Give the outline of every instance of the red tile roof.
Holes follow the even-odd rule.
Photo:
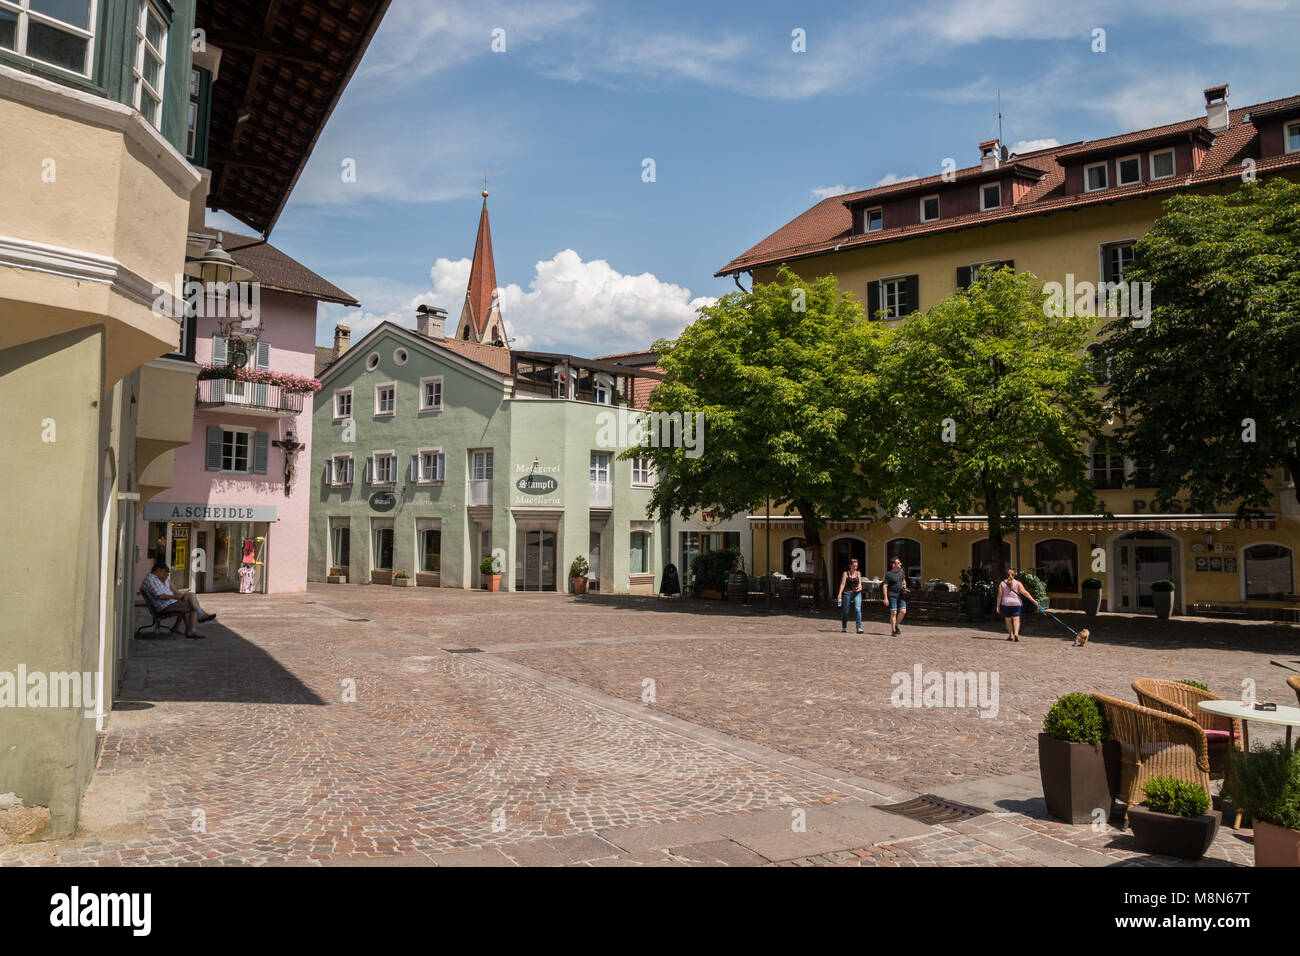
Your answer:
[[[647,409],[650,395],[660,380],[638,377],[633,380],[633,389],[632,402],[633,406],[639,409]],[[665,372],[661,367],[652,366],[645,370],[661,373]]]
[[[1191,135],[1196,128],[1208,126],[1204,117],[1093,141],[1083,141],[1014,156],[1017,163],[1045,171],[1045,176],[1014,205],[926,223],[854,235],[851,208],[866,200],[891,197],[944,181],[941,174],[824,199],[715,272],[716,277],[822,254],[1038,215],[1064,209],[1174,191],[1240,177],[1243,161],[1259,134],[1255,126],[1244,121],[1247,114],[1300,103],[1298,95],[1230,111],[1230,126],[1218,132],[1199,168],[1189,175],[1067,196],[1064,190],[1065,169],[1062,163],[1071,155],[1161,139],[1180,134]],[[1282,169],[1300,169],[1300,153],[1255,160],[1257,172],[1264,173]],[[982,169],[978,165],[957,171],[958,179],[975,177]]]
[[[436,344],[490,369],[499,374],[507,376],[511,374],[510,352],[507,348],[482,344],[454,338],[447,338],[442,340],[435,340]]]

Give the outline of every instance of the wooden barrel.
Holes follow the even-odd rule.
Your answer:
[[[742,602],[748,598],[748,577],[743,571],[734,571],[728,574],[726,588],[727,600]]]

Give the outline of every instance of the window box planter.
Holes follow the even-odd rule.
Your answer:
[[[1143,804],[1128,808],[1128,818],[1135,845],[1140,851],[1165,855],[1191,860],[1202,858],[1215,838],[1221,822],[1222,812],[1215,809],[1201,816],[1187,817],[1154,811]]]
[[[1040,777],[1047,809],[1050,815],[1073,825],[1093,823],[1095,809],[1102,808],[1109,819],[1113,799],[1120,782],[1120,747],[1117,741],[1106,741],[1100,744],[1081,743],[1059,740],[1046,733],[1038,733]]]
[[[440,587],[440,573],[428,572],[417,572],[416,577],[417,586],[426,587]]]
[[[1100,610],[1103,592],[1102,583],[1097,579],[1088,579],[1083,582],[1081,593],[1083,610],[1088,617],[1096,617]]]
[[[395,587],[415,587],[415,579],[408,577],[404,577],[394,576],[391,583]]]
[[[372,570],[371,575],[371,583],[376,584],[387,585],[391,584],[393,571],[389,570]]]
[[[327,575],[326,582],[332,584],[347,584],[348,580],[347,575],[343,573],[332,573]]]

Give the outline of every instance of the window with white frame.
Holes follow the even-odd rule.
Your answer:
[[[161,130],[163,119],[163,93],[165,73],[167,26],[161,15],[149,0],[139,0],[137,12],[135,53],[133,67],[133,105],[154,127]]]
[[[919,201],[920,221],[924,223],[938,220],[940,217],[940,197],[937,195],[922,197]]]
[[[99,0],[0,0],[0,47],[22,56],[86,77],[91,76],[94,46],[94,28]]]
[[[598,404],[612,404],[613,388],[613,384],[612,377],[602,373],[594,376],[593,381],[593,401]]]
[[[652,458],[648,455],[638,455],[632,459],[632,485],[637,486],[648,486],[652,484]]]
[[[354,484],[354,462],[351,454],[332,455],[330,480],[332,485],[340,486]]]
[[[880,309],[886,312],[886,317],[893,320],[909,313],[909,305],[907,295],[907,276],[880,280],[879,286],[880,292]]]
[[[600,452],[592,451],[590,457],[590,482],[595,483],[610,483],[610,454],[606,452]]]
[[[1176,174],[1174,149],[1164,149],[1149,153],[1150,179],[1155,180],[1170,178]]]
[[[397,458],[394,450],[374,452],[371,458],[371,484],[378,485],[395,484],[397,476]]]
[[[1141,182],[1141,164],[1139,155],[1118,158],[1116,163],[1117,175],[1117,185],[1122,186],[1133,185]]]
[[[641,574],[648,573],[648,560],[650,540],[650,534],[643,531],[633,531],[630,535],[630,551],[629,574]]]
[[[445,480],[445,456],[440,448],[421,448],[416,454],[414,464],[415,472],[414,477],[416,481],[424,483],[441,482]]]
[[[390,416],[395,414],[395,398],[396,390],[395,383],[376,384],[375,392],[374,415],[379,416]]]
[[[1107,162],[1093,164],[1085,165],[1083,170],[1085,191],[1089,192],[1108,188],[1108,171]]]
[[[1001,187],[1000,183],[991,183],[983,186],[980,191],[980,207],[982,211],[996,209],[1001,206]]]
[[[352,412],[353,390],[350,388],[336,390],[334,393],[334,406],[333,417],[336,421],[351,418]]]
[[[372,569],[376,570],[391,571],[394,565],[394,519],[372,519]]]
[[[420,411],[440,411],[443,407],[443,376],[421,378],[420,383]]]
[[[863,228],[864,232],[882,231],[883,227],[883,207],[873,207],[864,211]]]
[[[1135,258],[1135,243],[1131,241],[1104,244],[1101,248],[1102,256],[1102,277],[1105,282],[1112,283],[1118,283],[1126,281],[1125,274]]]
[[[493,476],[493,449],[472,451],[471,480],[491,480]]]
[[[432,574],[440,574],[441,552],[441,520],[436,518],[416,518],[418,568],[421,573]]]
[[[1092,482],[1095,489],[1118,489],[1124,487],[1127,479],[1125,461],[1116,443],[1112,439],[1100,438],[1093,441],[1092,462]]]
[[[1284,150],[1286,154],[1300,152],[1300,122],[1286,124],[1284,131]]]
[[[223,428],[221,452],[221,472],[249,473],[251,469],[251,453],[253,429],[235,429]]]

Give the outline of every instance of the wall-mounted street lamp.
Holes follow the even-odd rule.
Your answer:
[[[199,280],[203,287],[204,300],[228,299],[231,285],[235,283],[247,282],[253,278],[253,273],[240,265],[222,247],[223,235],[218,233],[214,244],[199,258],[186,262],[183,271],[186,276]],[[232,337],[229,341],[228,364],[241,368],[247,365],[249,357],[246,347],[242,341]],[[228,315],[228,310],[224,305],[220,310],[213,308],[213,313],[224,317]]]

